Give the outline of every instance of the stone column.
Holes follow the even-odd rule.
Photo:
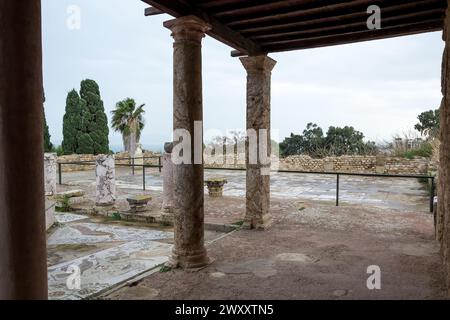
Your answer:
[[[173,146],[173,143],[167,143],[163,146],[165,151],[163,155],[162,162],[163,168],[162,166],[163,184],[163,202],[162,207],[163,211],[163,215],[170,217],[173,216],[174,208],[174,190],[175,188],[173,180],[173,164],[171,159],[171,155]]]
[[[0,299],[47,299],[47,263],[44,202],[45,198],[44,188],[43,111],[42,60],[41,29],[41,0],[23,0],[21,1],[0,1],[0,209]]]
[[[175,187],[174,238],[174,246],[169,263],[172,267],[193,268],[202,267],[210,262],[204,244],[204,194],[203,161],[199,164],[194,163],[195,148],[194,143],[194,121],[202,121],[202,76],[201,53],[201,41],[209,27],[206,23],[194,16],[186,16],[165,22],[164,26],[170,29],[174,38],[173,67],[173,112],[174,116],[173,123],[174,130],[183,129],[190,133],[190,142],[191,162],[174,165],[173,172],[173,180]],[[204,140],[201,136],[200,143]]]
[[[246,151],[246,212],[243,227],[251,229],[263,229],[268,227],[271,223],[270,208],[270,154],[271,150],[270,127],[270,101],[271,79],[271,71],[277,62],[265,55],[256,56],[242,57],[240,59],[247,72],[247,132],[249,136]],[[260,157],[267,153],[268,162]],[[262,135],[263,132],[267,132],[267,135]]]
[[[443,97],[440,108],[440,141],[441,141],[439,153],[438,195],[437,216],[437,237],[441,245],[441,253],[443,258],[444,268],[446,274],[447,286],[450,295],[450,2],[446,12],[446,16],[444,26],[443,39],[445,42],[445,47],[443,55],[442,68],[442,91]]]
[[[110,206],[114,205],[116,199],[115,176],[115,160],[113,155],[98,155],[96,158],[96,206]]]
[[[46,197],[45,200],[45,209],[46,231],[54,224],[55,220],[55,201],[53,197],[56,193],[56,168],[57,164],[56,159],[56,155],[53,153],[44,153],[44,188]]]
[[[44,169],[45,191],[45,195],[47,196],[51,196],[55,194],[56,194],[56,174],[57,168],[56,157],[54,153],[45,153],[44,156]]]

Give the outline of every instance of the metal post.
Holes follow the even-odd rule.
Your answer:
[[[58,177],[59,185],[63,184],[62,183],[62,164],[60,163],[58,163]]]
[[[435,188],[435,184],[434,177],[431,177],[431,181],[430,196],[430,212],[433,213],[434,211],[434,202]]]
[[[142,174],[143,178],[143,188],[144,192],[146,190],[145,179],[145,166],[144,164],[142,168],[143,176]]]
[[[132,173],[133,177],[135,173],[135,166],[134,168],[135,161],[134,163],[134,158],[135,157],[131,158],[132,169]]]
[[[339,206],[339,181],[340,175],[338,172],[337,176],[336,185],[336,206]]]
[[[161,169],[162,165],[161,167],[161,156],[159,156],[158,159],[158,164],[159,172],[161,173],[162,170]]]

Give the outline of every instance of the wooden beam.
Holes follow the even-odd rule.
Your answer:
[[[159,9],[152,7],[150,7],[145,9],[145,16],[150,16],[157,15],[165,13]]]
[[[401,26],[389,28],[385,28],[374,30],[368,30],[359,32],[347,33],[336,35],[313,38],[304,40],[284,41],[269,43],[264,45],[263,49],[268,52],[276,52],[298,50],[337,45],[381,39],[415,34],[427,32],[438,31],[443,29],[443,21],[439,19]]]
[[[251,36],[274,34],[302,30],[309,28],[316,28],[321,25],[327,25],[334,26],[338,24],[352,23],[363,19],[367,19],[368,15],[366,11],[359,11],[341,14],[333,14],[326,16],[315,16],[298,21],[298,19],[289,22],[290,20],[273,21],[272,23],[266,23],[259,26],[242,29],[238,31],[246,37]],[[440,8],[444,12],[445,8],[442,4],[442,0],[425,0],[402,4],[396,4],[389,6],[384,6],[382,9],[382,18],[397,15],[401,15]]]
[[[187,0],[142,0],[145,2],[162,11],[175,17],[179,17],[189,15],[194,15],[212,26],[212,29],[207,34],[216,39],[242,52],[249,54],[254,54],[263,53],[259,45],[248,39],[247,39],[237,32],[234,31],[206,13],[198,8],[192,5]]]
[[[230,10],[217,12],[214,16],[219,18],[223,18],[227,17],[233,19],[233,20],[242,16],[258,14],[258,15],[265,14],[277,14],[280,9],[286,11],[292,11],[300,6],[302,10],[307,9],[304,7],[311,7],[311,3],[314,7],[318,7],[335,2],[342,2],[342,0],[326,0],[328,1],[320,0],[283,0],[281,1],[271,1],[268,3],[259,3],[258,5],[246,6],[243,3],[241,7],[235,8]]]
[[[298,40],[321,36],[336,35],[336,34],[363,31],[367,31],[367,22],[364,18],[362,21],[348,24],[344,24],[332,26],[319,27],[314,29],[308,29],[297,31],[282,33],[257,36],[250,38],[253,40],[258,41],[262,46],[266,42],[282,41],[287,40]],[[383,17],[381,24],[382,28],[394,27],[408,24],[412,24],[416,21],[425,21],[443,19],[444,12],[440,9],[434,9],[436,10],[425,11],[421,11],[407,15],[387,17]]]
[[[360,12],[367,14],[366,9],[367,11],[368,6],[376,4],[382,8],[382,14],[386,7],[392,6],[393,2],[389,0],[380,0],[376,1],[372,0],[355,0],[357,1],[341,2],[329,5],[325,5],[314,7],[309,9],[291,10],[289,12],[277,14],[269,14],[259,17],[253,18],[239,19],[235,17],[230,17],[229,21],[222,19],[220,20],[222,21],[235,30],[241,31],[250,26],[254,27],[272,25],[283,23],[304,21],[305,19],[312,20],[329,16],[346,14]],[[420,1],[400,0],[396,0],[394,5],[408,5],[411,7],[423,5],[434,4],[440,6],[444,3],[442,0],[424,0]]]

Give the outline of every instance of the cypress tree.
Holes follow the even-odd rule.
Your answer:
[[[51,152],[53,149],[53,144],[52,144],[50,139],[51,137],[49,133],[49,128],[47,124],[44,110],[43,108],[43,119],[44,137],[44,152]]]
[[[51,142],[51,137],[49,133],[49,129],[46,120],[44,105],[42,109],[43,115],[43,120],[44,138],[44,152],[51,152],[53,148],[53,144]],[[43,103],[45,103],[45,94],[43,90]]]
[[[78,145],[78,137],[80,132],[82,128],[82,107],[83,103],[80,97],[75,89],[74,89],[67,94],[65,113],[63,120],[63,136],[62,149],[64,154],[70,154],[77,153]]]
[[[82,105],[81,123],[82,127],[82,134],[77,135],[78,141],[78,146],[77,153],[82,153],[105,154],[109,153],[109,141],[108,137],[109,131],[107,117],[104,110],[104,106],[100,96],[99,86],[94,80],[86,79],[81,82],[80,95],[83,102]]]

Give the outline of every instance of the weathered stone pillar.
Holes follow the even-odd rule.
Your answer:
[[[248,228],[265,229],[271,224],[270,207],[270,156],[271,150],[270,127],[270,102],[271,80],[271,71],[277,62],[265,55],[239,58],[247,71],[247,132],[249,136],[246,151],[246,213],[243,227]]]
[[[110,206],[114,205],[116,199],[115,176],[115,160],[113,155],[98,155],[96,158],[96,206]]]
[[[45,197],[44,189],[43,112],[41,23],[41,0],[24,0],[22,1],[0,1],[0,209],[0,299],[47,299],[47,264],[44,203]]]
[[[202,121],[202,84],[201,41],[210,27],[201,20],[193,16],[186,16],[165,22],[164,26],[171,30],[174,40],[173,67],[173,112],[174,116],[173,123],[174,130],[183,129],[190,133],[190,163],[175,164],[173,170],[173,182],[175,186],[174,199],[175,197],[174,229],[175,243],[169,263],[172,267],[193,268],[202,267],[210,262],[204,244],[204,190],[202,150],[200,145],[200,157],[201,163],[195,165],[194,121]],[[201,136],[200,143],[204,140]],[[172,159],[176,155],[172,154]]]
[[[45,153],[44,156],[44,167],[45,195],[47,196],[51,196],[55,194],[56,194],[56,178],[57,168],[56,157],[54,153]]]
[[[175,188],[173,180],[173,167],[174,165],[171,158],[171,155],[173,147],[173,143],[167,143],[163,146],[165,151],[163,155],[162,162],[163,168],[162,166],[163,184],[163,202],[162,206],[163,212],[165,216],[171,216],[174,211],[174,196]]]
[[[437,224],[437,237],[441,245],[441,252],[443,259],[447,280],[447,287],[450,295],[450,0],[449,5],[446,12],[446,16],[444,25],[443,38],[445,42],[445,47],[443,55],[442,70],[442,91],[443,97],[440,108],[440,138],[441,142],[440,147],[439,172],[438,179],[438,201]]]
[[[57,164],[56,159],[56,155],[53,153],[44,153],[44,188],[46,197],[45,202],[45,211],[46,231],[54,224],[55,220],[55,201],[53,197],[56,193],[56,168]]]

